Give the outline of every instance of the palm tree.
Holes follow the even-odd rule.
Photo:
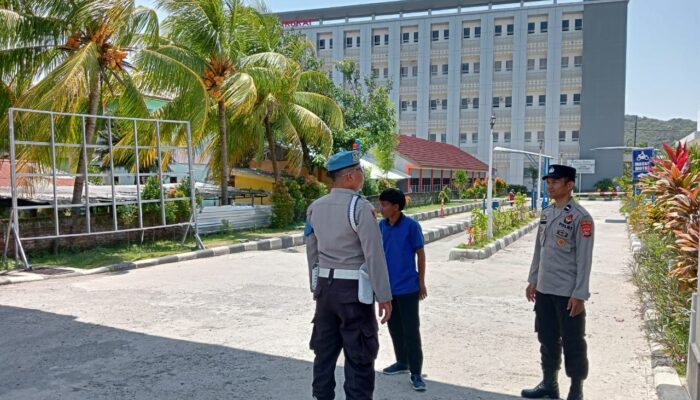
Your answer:
[[[4,82],[5,92],[20,94],[14,100],[16,106],[30,109],[89,114],[85,126],[85,144],[93,145],[97,125],[95,116],[99,111],[101,100],[114,99],[120,109],[128,110],[132,116],[147,116],[148,112],[141,96],[127,71],[130,66],[126,59],[134,44],[140,41],[147,43],[158,37],[158,21],[154,10],[142,7],[136,7],[133,0],[76,0],[72,1],[52,0],[31,1],[25,0],[5,0],[0,3],[0,76]],[[16,134],[37,141],[49,141],[49,119],[24,114],[18,117]],[[57,147],[57,158],[65,160],[78,158],[72,203],[80,204],[84,183],[85,160],[75,148]],[[57,142],[81,143],[83,139],[78,118],[56,118]],[[32,161],[43,167],[51,165],[50,149],[42,145],[18,149],[19,161]],[[28,87],[33,81],[38,83]]]
[[[343,129],[343,115],[337,103],[327,96],[307,90],[311,88],[322,86],[327,77],[319,71],[303,71],[297,62],[280,54],[274,53],[258,53],[246,58],[243,64],[248,69],[256,85],[256,101],[251,111],[236,118],[237,133],[240,140],[258,144],[258,151],[264,147],[260,145],[260,138],[264,138],[269,152],[276,181],[280,180],[280,171],[277,163],[276,150],[278,139],[283,143],[287,151],[286,155],[291,171],[298,171],[304,159],[309,159],[308,148],[312,145],[320,155],[328,157],[332,149],[332,131]],[[270,64],[270,60],[274,60],[274,65]]]
[[[231,143],[229,135],[234,117],[251,109],[256,99],[255,83],[241,63],[249,49],[257,13],[252,8],[244,6],[239,0],[194,0],[185,2],[180,0],[160,0],[157,5],[169,14],[163,23],[163,29],[167,32],[166,37],[159,46],[144,49],[138,53],[135,62],[141,72],[143,88],[153,93],[172,97],[172,101],[159,111],[159,115],[168,118],[191,121],[192,137],[195,145],[208,144],[204,157],[208,157],[214,175],[220,178],[222,205],[227,204],[230,164],[228,159]],[[182,146],[185,138],[182,131],[165,131],[165,135],[171,134],[170,142]]]

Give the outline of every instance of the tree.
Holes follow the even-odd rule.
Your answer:
[[[243,65],[247,53],[251,52],[254,33],[259,16],[256,11],[237,0],[196,0],[184,2],[177,0],[159,0],[159,6],[169,15],[162,24],[168,33],[159,45],[140,50],[135,62],[143,74],[143,88],[152,93],[173,97],[171,101],[157,113],[160,117],[190,121],[193,144],[204,147],[203,156],[209,157],[213,175],[220,179],[222,204],[228,204],[228,186],[230,165],[228,157],[235,141],[228,137],[235,117],[251,110],[256,100],[256,85],[248,71]],[[185,144],[185,130],[169,126],[160,132],[170,143],[181,146]],[[124,141],[134,141],[129,136]]]
[[[85,144],[93,145],[97,124],[95,116],[100,112],[100,102],[114,101],[120,109],[129,110],[132,116],[148,117],[148,111],[142,98],[128,71],[127,55],[137,43],[151,44],[158,36],[158,21],[154,10],[135,6],[132,0],[79,0],[67,2],[56,0],[35,1],[15,0],[0,3],[0,77],[3,83],[0,98],[0,108],[5,109],[11,102],[22,108],[72,113],[82,113],[90,115],[85,122]],[[50,124],[55,123],[56,142],[81,143],[83,139],[78,118],[57,118],[53,120],[25,114],[17,115],[15,135],[35,141],[50,141]],[[72,201],[75,205],[81,202],[84,183],[85,159],[90,160],[91,156],[81,158],[79,148],[61,147],[56,150],[57,160],[78,159]],[[28,146],[18,149],[17,158],[22,162],[34,162],[42,168],[51,167],[51,149],[46,146]],[[8,124],[3,121],[1,130]]]
[[[454,173],[453,181],[456,188],[460,194],[465,191],[468,187],[469,183],[469,179],[465,170],[459,170]]]
[[[390,83],[386,86],[377,84],[376,79],[370,76],[364,78],[364,87],[360,84],[359,67],[353,59],[345,59],[336,63],[336,69],[342,73],[344,82],[342,87],[335,87],[334,97],[344,110],[345,122],[345,129],[334,133],[334,152],[351,149],[355,139],[360,139],[364,150],[370,150],[377,160],[380,168],[385,172],[393,167],[393,153],[398,143],[398,134],[396,130],[396,118],[394,107],[389,98]]]

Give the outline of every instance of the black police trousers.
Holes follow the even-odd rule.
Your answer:
[[[542,369],[546,371],[556,371],[560,370],[562,347],[564,354],[566,375],[573,379],[586,379],[588,374],[587,344],[585,340],[585,311],[575,317],[570,317],[567,308],[569,298],[537,292],[535,305],[536,321],[535,325],[540,346]]]
[[[392,339],[396,361],[404,365],[408,365],[411,373],[420,375],[422,371],[423,356],[420,332],[419,305],[419,292],[393,296],[392,305],[392,315],[388,323],[389,332]]]
[[[316,306],[310,343],[310,347],[315,353],[312,388],[313,396],[319,400],[330,400],[335,398],[335,366],[341,350],[344,350],[345,362],[344,368],[345,378],[344,389],[347,400],[372,400],[375,381],[374,363],[379,349],[377,320],[374,315],[374,306],[358,302],[358,281],[328,278],[319,278],[314,295]]]

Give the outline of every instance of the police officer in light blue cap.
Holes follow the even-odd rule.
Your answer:
[[[316,305],[310,347],[315,353],[313,372],[312,392],[315,399],[328,400],[335,398],[335,365],[342,349],[345,356],[345,379],[344,389],[347,400],[372,400],[375,380],[374,362],[379,349],[377,320],[374,315],[374,298],[378,303],[378,314],[383,324],[390,318],[392,298],[381,236],[373,208],[369,202],[359,196],[358,192],[363,186],[364,172],[360,164],[360,153],[357,144],[355,150],[339,152],[331,156],[326,164],[329,177],[334,181],[330,193],[313,202],[308,208],[305,231],[310,285]]]

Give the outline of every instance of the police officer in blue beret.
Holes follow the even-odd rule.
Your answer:
[[[347,400],[370,400],[373,396],[375,375],[374,364],[379,348],[377,320],[374,315],[374,298],[378,303],[378,314],[383,324],[390,319],[392,298],[381,235],[373,208],[369,202],[359,196],[358,192],[363,186],[364,172],[360,164],[360,154],[358,149],[351,151],[345,151],[332,155],[327,163],[328,176],[334,181],[330,193],[314,201],[308,208],[305,231],[310,284],[316,304],[310,347],[315,353],[313,372],[312,392],[315,399],[328,400],[335,398],[335,365],[342,349],[345,356],[345,379],[344,389]]]
[[[559,398],[558,373],[561,363],[562,348],[564,353],[566,374],[572,379],[567,400],[583,400],[583,383],[588,373],[587,344],[585,340],[585,302],[590,296],[589,286],[594,238],[594,228],[592,216],[572,198],[572,191],[575,185],[576,169],[563,165],[551,165],[543,178],[547,184],[547,192],[553,203],[542,211],[534,253],[528,278],[525,298],[535,303],[535,324],[540,346],[543,379],[535,388],[522,390],[521,396],[525,398]]]

